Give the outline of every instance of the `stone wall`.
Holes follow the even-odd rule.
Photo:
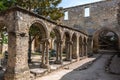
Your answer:
[[[94,31],[96,31],[96,30],[101,28],[102,27],[108,27],[113,28],[117,31],[119,32],[120,29],[118,27],[118,23],[117,19],[118,15],[117,17],[118,11],[118,4],[120,1],[120,0],[111,0],[107,1],[102,1],[94,3],[82,5],[68,8],[63,9],[66,11],[68,11],[68,20],[64,20],[64,18],[62,18],[62,21],[64,25],[68,25],[69,27],[73,27],[79,29],[79,30],[83,30],[87,32],[88,32],[89,35],[93,35]],[[90,10],[90,16],[88,17],[84,17],[85,8],[89,8]]]

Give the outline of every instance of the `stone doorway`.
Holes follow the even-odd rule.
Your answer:
[[[102,31],[99,35],[98,39],[99,43],[98,41],[99,49],[102,50],[118,50],[118,35],[117,37],[116,33],[109,31]]]

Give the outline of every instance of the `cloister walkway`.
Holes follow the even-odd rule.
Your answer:
[[[101,57],[101,58],[96,61],[91,65],[93,66],[91,66],[87,69],[83,70],[79,70],[81,66],[85,63],[90,61],[94,59],[90,58],[88,58],[83,60],[76,63],[74,63],[70,65],[69,64],[69,69],[64,69],[54,73],[52,73],[46,76],[39,78],[35,79],[38,80],[48,80],[46,79],[53,80],[120,80],[120,76],[118,75],[107,73],[105,70],[106,63],[112,55],[111,52],[109,55],[108,53],[106,54],[104,53]],[[112,66],[114,66],[113,63]],[[114,67],[113,71],[115,69]]]

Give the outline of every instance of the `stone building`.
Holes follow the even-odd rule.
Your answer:
[[[116,38],[117,40],[116,45],[113,46],[117,46],[117,50],[119,50],[120,48],[120,27],[119,23],[120,7],[120,0],[105,0],[103,1],[98,2],[82,5],[66,8],[64,9],[65,15],[62,19],[62,23],[67,26],[72,27],[85,32],[89,35],[89,39],[90,43],[88,44],[92,44],[93,51],[97,52],[100,47],[105,48],[105,46],[109,46],[110,49],[111,42],[107,43],[108,42],[102,39],[100,39],[100,35],[104,36],[105,39],[105,35],[109,35],[109,37],[111,36],[111,40],[112,39],[112,35],[115,37],[116,34]],[[103,40],[102,41],[102,42],[99,41]],[[90,49],[89,52],[91,52]],[[112,34],[111,35],[110,35],[108,34]],[[105,44],[107,45],[104,45]]]
[[[34,13],[28,11],[19,7],[15,7],[11,8],[6,11],[0,13],[0,28],[5,27],[7,28],[8,38],[8,57],[7,66],[4,75],[4,80],[30,80],[30,68],[28,64],[28,61],[31,61],[31,53],[30,55],[28,51],[29,41],[29,32],[31,27],[36,27],[39,29],[41,37],[40,38],[40,45],[42,46],[40,63],[39,68],[47,69],[47,71],[51,72],[51,65],[49,59],[49,48],[51,40],[50,36],[50,32],[51,34],[52,30],[55,34],[56,38],[55,42],[56,44],[56,57],[54,61],[54,64],[59,64],[62,66],[64,62],[64,60],[71,62],[74,58],[77,61],[81,59],[81,57],[86,57],[87,55],[87,41],[88,37],[87,34],[76,29],[65,26],[57,23],[53,21],[41,16]],[[66,56],[63,57],[63,49],[64,45],[66,48]]]
[[[28,45],[29,39],[29,31],[30,29],[33,25],[39,28],[41,34],[40,41],[38,41],[41,46],[41,56],[39,68],[45,68],[49,71],[51,71],[49,57],[49,50],[51,41],[50,34],[52,31],[54,32],[56,37],[55,38],[54,42],[56,43],[56,57],[54,63],[57,64],[63,65],[64,60],[66,60],[70,62],[74,59],[77,61],[84,57],[87,57],[88,53],[97,52],[101,49],[105,49],[105,50],[109,48],[118,51],[120,50],[120,30],[119,26],[120,22],[119,23],[120,11],[120,0],[108,0],[104,1],[88,4],[72,7],[64,9],[66,17],[62,18],[62,20],[63,24],[60,24],[41,16],[34,13],[28,11],[19,7],[14,7],[4,12],[0,12],[0,27],[5,27],[7,28],[8,38],[8,59],[7,66],[5,71],[4,78],[6,80],[30,80],[30,69],[27,61],[31,61],[31,54],[29,54],[28,49],[29,43]],[[63,59],[63,49],[65,49],[65,53],[66,53],[65,59]],[[38,47],[40,46],[35,46]]]

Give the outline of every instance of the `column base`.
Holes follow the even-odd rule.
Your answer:
[[[53,63],[58,64],[63,64],[63,61],[59,60],[57,60]]]
[[[65,61],[72,61],[72,59],[70,59],[66,58]]]
[[[22,72],[19,71],[18,72],[13,72],[11,70],[6,70],[5,74],[4,74],[4,80],[30,80],[30,71],[28,70],[27,71],[22,71]],[[10,71],[10,72],[9,72]]]
[[[40,68],[50,69],[50,66],[46,64],[42,63],[40,64]]]
[[[28,63],[31,63],[32,61],[32,59],[28,59]]]
[[[77,59],[77,56],[73,56],[72,59]]]

